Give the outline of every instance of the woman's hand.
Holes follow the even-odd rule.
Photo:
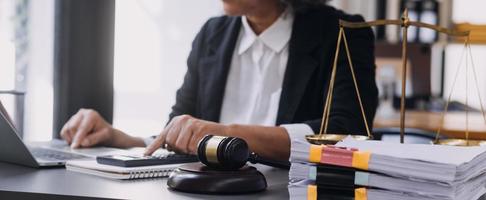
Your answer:
[[[227,126],[220,124],[195,118],[189,115],[183,115],[174,117],[171,121],[155,140],[153,143],[146,148],[145,155],[150,155],[160,147],[167,147],[167,149],[181,153],[192,154],[196,154],[198,142],[207,134],[226,136],[226,132]]]
[[[99,113],[91,109],[80,109],[76,114],[72,116],[68,122],[63,127],[60,134],[63,139],[74,148],[98,146],[100,145],[124,148],[138,146],[145,146],[143,140],[139,138],[132,137],[120,131],[113,128],[109,123],[105,121]]]

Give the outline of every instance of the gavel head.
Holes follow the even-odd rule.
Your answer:
[[[247,143],[242,139],[233,137],[215,136],[211,135],[207,135],[199,141],[197,149],[197,154],[198,158],[201,162],[209,167],[221,170],[236,170],[240,168],[245,165],[249,158],[250,152]]]

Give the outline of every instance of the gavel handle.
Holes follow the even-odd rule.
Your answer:
[[[290,170],[290,162],[288,161],[278,161],[264,158],[259,156],[253,152],[252,152],[249,157],[249,162],[256,164],[256,163],[265,165],[278,168]]]

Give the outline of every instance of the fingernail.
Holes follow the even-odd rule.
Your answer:
[[[89,140],[85,139],[84,141],[83,139],[82,145],[85,146],[89,146],[90,142],[89,144]]]
[[[77,142],[73,142],[70,146],[72,148],[76,148],[77,146]]]
[[[144,152],[145,155],[151,155],[153,151],[152,149],[153,148],[149,146],[149,147],[146,148]]]

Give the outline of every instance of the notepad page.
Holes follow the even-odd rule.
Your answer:
[[[135,167],[122,167],[109,165],[99,164],[94,160],[89,159],[91,160],[78,160],[68,161],[65,165],[73,166],[81,168],[85,168],[93,170],[103,171],[106,172],[117,173],[126,174],[136,172],[144,172],[157,171],[164,170],[175,169],[181,165],[181,164],[158,165],[149,166]]]

